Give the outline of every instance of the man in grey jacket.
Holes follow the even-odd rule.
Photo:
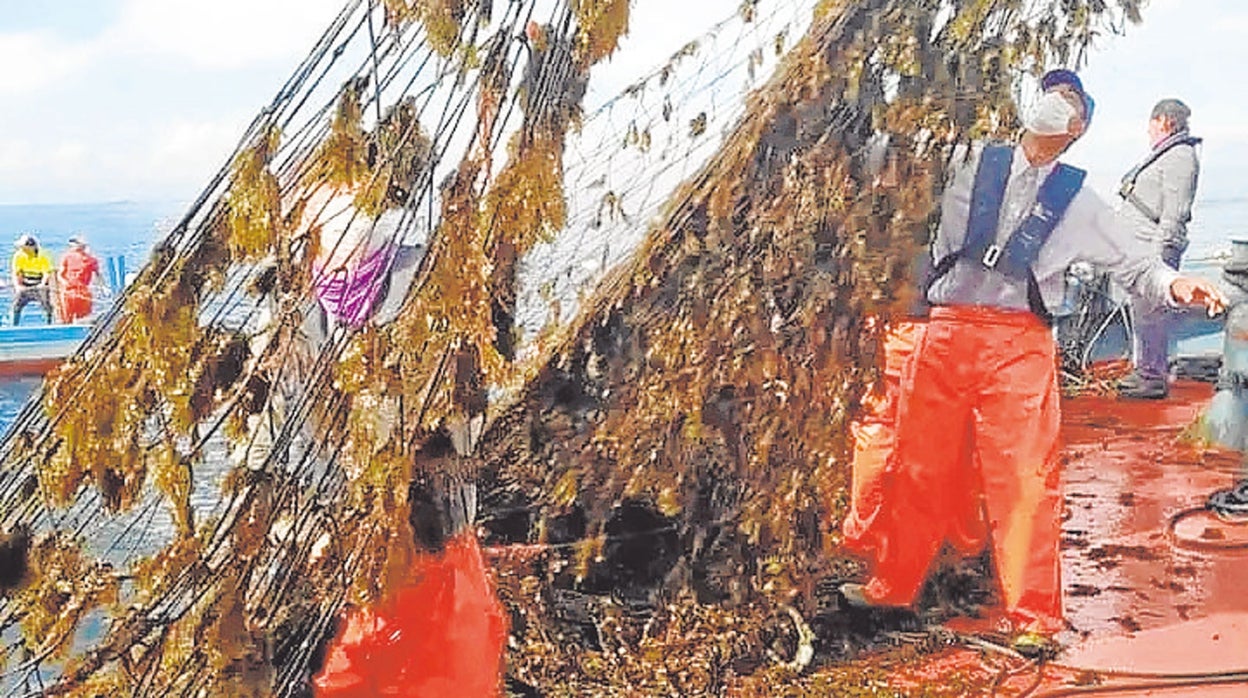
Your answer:
[[[1124,176],[1119,192],[1122,200],[1118,213],[1139,238],[1154,247],[1165,264],[1177,270],[1188,243],[1187,234],[1199,170],[1197,147],[1201,140],[1190,135],[1188,124],[1191,109],[1178,99],[1163,99],[1154,106],[1148,126],[1148,133],[1152,147],[1147,156]],[[1169,319],[1166,308],[1158,308],[1136,300],[1132,305],[1136,331],[1135,370],[1118,384],[1119,395],[1129,398],[1158,399],[1167,397]]]

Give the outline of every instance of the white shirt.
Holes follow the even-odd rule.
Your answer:
[[[1169,287],[1178,274],[1163,263],[1150,246],[1141,241],[1118,218],[1112,208],[1086,185],[1077,193],[1032,266],[1046,308],[1057,310],[1063,300],[1065,271],[1073,262],[1084,261],[1110,273],[1114,280],[1128,292],[1158,306],[1173,303]],[[983,266],[979,259],[959,259],[949,272],[933,284],[927,296],[933,305],[977,305],[1028,310],[1026,280],[1017,280]],[[942,202],[940,225],[932,247],[934,263],[961,248],[965,237],[974,182],[983,143],[971,145],[969,158],[965,144],[957,148],[951,161]],[[1021,147],[1016,147],[1002,213],[1003,220],[1023,202],[1022,212],[1033,206],[1037,190],[1055,164],[1038,167],[1034,184],[1021,190],[1015,181],[1030,167]],[[1014,228],[998,227],[996,242],[1002,245]]]

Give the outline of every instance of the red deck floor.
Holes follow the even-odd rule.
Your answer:
[[[1063,432],[1067,513],[1063,539],[1063,568],[1067,616],[1075,630],[1063,639],[1068,645],[1056,662],[1042,669],[1003,657],[991,657],[966,649],[949,650],[897,678],[899,686],[914,686],[917,677],[929,688],[954,675],[983,677],[1018,668],[1017,676],[1001,678],[996,695],[1231,696],[1248,697],[1248,680],[1224,676],[1213,682],[1199,673],[1248,672],[1248,550],[1212,550],[1221,541],[1237,542],[1248,527],[1203,532],[1206,544],[1195,550],[1177,542],[1169,530],[1173,516],[1202,505],[1210,492],[1230,485],[1239,467],[1241,455],[1195,448],[1181,436],[1212,396],[1211,385],[1179,382],[1168,400],[1136,402],[1104,397],[1081,397],[1064,401]],[[1169,681],[1196,685],[1166,685]]]

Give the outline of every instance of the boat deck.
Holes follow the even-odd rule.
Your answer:
[[[1198,448],[1184,434],[1213,395],[1210,384],[1181,381],[1164,401],[1130,401],[1092,395],[1065,400],[1063,423],[1066,506],[1062,546],[1065,600],[1071,631],[1063,638],[1066,648],[1056,661],[1040,666],[966,647],[950,648],[910,664],[891,675],[890,684],[904,694],[967,695],[965,686],[991,686],[994,695],[1248,696],[1248,675],[1228,676],[1226,672],[1248,672],[1248,552],[1240,527],[1210,523],[1194,537],[1198,545],[1173,533],[1175,522],[1201,521],[1185,514],[1201,507],[1211,491],[1228,487],[1240,472],[1242,455]],[[976,630],[974,621],[963,629]]]

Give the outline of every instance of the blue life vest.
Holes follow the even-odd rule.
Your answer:
[[[962,247],[938,261],[928,279],[927,288],[950,271],[959,259],[973,260],[1008,277],[1027,282],[1029,308],[1047,323],[1053,319],[1044,304],[1032,268],[1041,250],[1084,182],[1086,171],[1059,163],[1046,178],[1037,191],[1036,204],[1001,247],[995,244],[1003,201],[1014,155],[1013,146],[992,144],[985,146],[980,159],[973,188],[966,235]]]

